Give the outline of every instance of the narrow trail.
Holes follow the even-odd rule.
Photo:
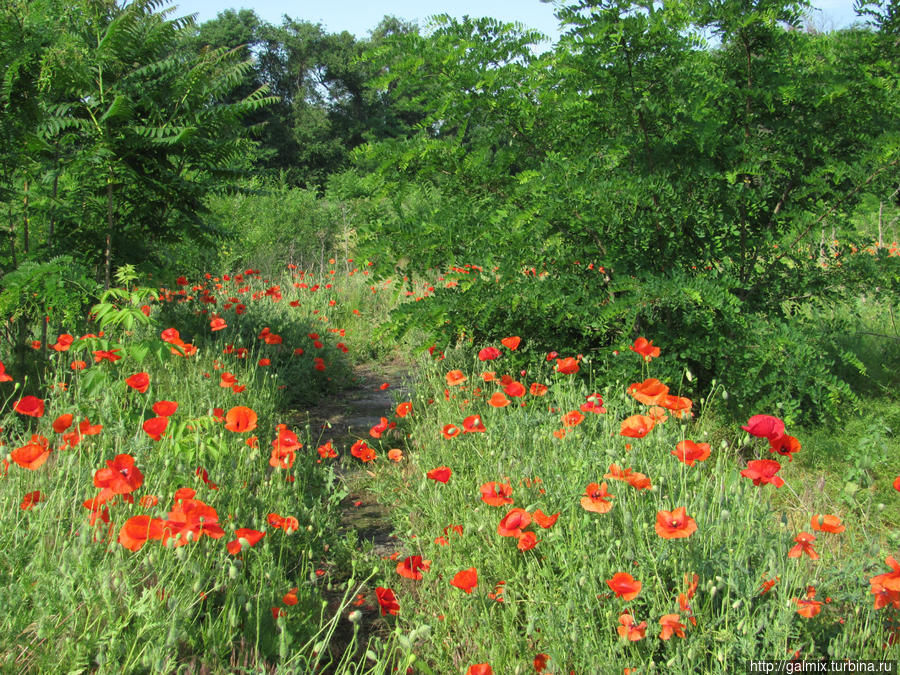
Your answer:
[[[306,412],[306,419],[314,442],[324,443],[331,439],[342,460],[336,465],[336,471],[350,493],[341,501],[341,521],[345,531],[354,528],[363,551],[370,545],[373,556],[380,558],[389,556],[397,550],[392,526],[387,508],[378,503],[374,495],[365,488],[368,477],[364,465],[349,459],[350,446],[359,439],[372,441],[368,431],[384,417],[392,417],[398,392],[403,396],[409,394],[411,385],[411,366],[399,359],[385,363],[368,363],[353,367],[355,385],[324,400]],[[388,383],[389,388],[381,389],[384,383]]]

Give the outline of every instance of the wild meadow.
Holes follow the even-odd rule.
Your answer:
[[[900,292],[900,74],[895,0],[859,1],[855,26],[822,31],[806,0],[575,1],[554,3],[561,35],[555,44],[528,27],[490,18],[434,16],[422,25],[386,16],[365,39],[288,16],[275,26],[248,10],[228,10],[202,25],[159,0],[11,0],[0,9],[0,444],[0,673],[300,673],[440,675],[747,672],[753,659],[821,665],[854,658],[896,662],[900,653],[900,340],[895,309]]]

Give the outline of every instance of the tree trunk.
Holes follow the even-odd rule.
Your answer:
[[[24,182],[23,215],[23,253],[27,256],[30,248],[29,239],[29,182],[26,178]]]

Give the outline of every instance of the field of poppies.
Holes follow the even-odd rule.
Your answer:
[[[680,396],[681,383],[656,379],[653,367],[666,358],[665,341],[649,335],[608,349],[632,377],[612,382],[594,371],[593,356],[552,353],[525,360],[529,336],[510,336],[497,344],[422,351],[411,374],[413,389],[362,438],[336,443],[339,430],[310,426],[305,411],[353,381],[353,362],[385,349],[373,328],[391,307],[404,300],[427,302],[434,288],[427,283],[405,291],[401,280],[376,281],[352,259],[313,274],[290,267],[276,280],[252,271],[179,281],[169,289],[138,288],[126,272],[83,330],[52,334],[50,344],[34,341],[26,369],[16,369],[9,354],[0,368],[0,440],[5,448],[0,483],[0,669],[10,672],[359,672],[461,673],[736,672],[751,659],[897,659],[900,613],[899,536],[873,518],[874,504],[894,499],[900,484],[877,483],[854,503],[809,485],[795,458],[816,450],[772,411],[760,410],[740,425],[729,422],[720,405],[729,392],[713,385],[704,401]],[[353,530],[341,525],[349,474],[389,508],[398,548],[388,560],[361,553]],[[797,500],[771,499],[774,493],[795,495]]]

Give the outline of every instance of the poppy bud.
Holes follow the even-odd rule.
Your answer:
[[[362,618],[362,613],[358,610],[353,610],[348,616],[348,620],[352,623],[357,624],[361,622]]]

